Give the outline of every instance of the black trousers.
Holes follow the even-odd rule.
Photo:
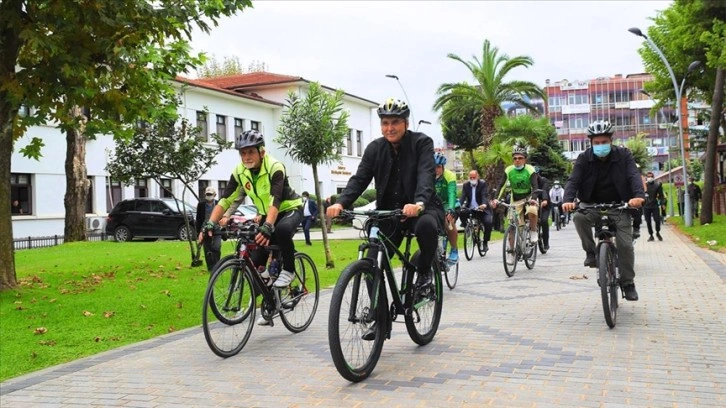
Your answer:
[[[296,209],[279,213],[275,226],[275,230],[270,240],[270,245],[279,245],[282,258],[282,269],[291,272],[295,272],[294,266],[295,264],[294,260],[295,248],[293,238],[297,228],[300,224],[303,217],[302,210],[302,206]],[[251,254],[252,260],[256,266],[265,265],[270,252],[260,249]],[[264,224],[264,216],[259,223]]]
[[[655,222],[655,232],[659,232],[660,230],[661,219],[660,210],[657,206],[654,208],[644,208],[643,211],[645,218],[649,235],[653,236],[653,228],[651,224],[652,218]]]
[[[418,217],[410,218],[403,222],[396,220],[384,220],[379,224],[379,228],[382,233],[387,236],[393,245],[397,248],[401,245],[406,231],[412,230],[416,237],[420,251],[417,267],[417,271],[426,273],[431,270],[432,262],[436,253],[436,248],[438,244],[439,231],[443,230],[444,220],[444,214],[442,210],[433,209],[426,211]],[[390,244],[387,244],[387,249],[390,255],[394,253]]]
[[[461,226],[465,228],[468,222],[469,216],[473,216],[478,217],[479,222],[484,228],[484,243],[488,243],[491,237],[491,233],[493,228],[493,216],[491,213],[478,211],[473,211],[470,209],[463,209],[460,211],[461,217]]]
[[[547,246],[549,245],[549,221],[551,210],[550,206],[552,205],[549,201],[547,207],[541,208],[540,213],[538,217],[538,223],[541,227],[542,236],[541,236],[543,244]]]

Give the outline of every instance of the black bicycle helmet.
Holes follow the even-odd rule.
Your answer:
[[[512,156],[517,155],[521,155],[525,157],[525,158],[528,157],[527,151],[527,147],[523,145],[515,145],[513,148],[512,152]]]
[[[400,100],[393,98],[389,98],[383,103],[378,107],[377,112],[379,117],[398,117],[408,119],[410,113],[410,109],[408,105],[404,102]]]
[[[612,136],[614,132],[612,125],[609,121],[601,120],[592,122],[588,127],[587,130],[588,137],[601,136]]]
[[[247,130],[238,135],[235,141],[235,149],[241,149],[249,147],[259,147],[265,145],[264,138],[262,134],[255,130]]]

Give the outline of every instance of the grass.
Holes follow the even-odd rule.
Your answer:
[[[683,217],[674,217],[667,219],[668,224],[675,225],[678,230],[686,235],[695,243],[701,247],[710,249],[716,251],[722,252],[726,251],[726,215],[714,215],[712,224],[701,225],[699,219],[694,217],[692,227],[685,227]]]
[[[208,277],[205,267],[191,268],[188,243],[176,241],[151,242],[76,242],[50,248],[16,251],[16,272],[20,287],[0,293],[0,381],[59,364],[201,324],[201,304]],[[325,257],[322,242],[318,241],[311,247],[297,244],[298,249],[310,255],[318,268],[322,289],[333,286],[343,268],[357,257],[360,240],[330,240],[331,250],[335,257],[336,269],[325,269]],[[223,254],[232,252],[234,243],[226,242],[223,247]],[[463,233],[459,233],[460,255],[463,259]],[[494,230],[492,240],[500,239],[502,235]],[[417,248],[414,240],[412,251]]]

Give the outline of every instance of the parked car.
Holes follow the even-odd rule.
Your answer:
[[[195,208],[189,204],[169,198],[135,198],[121,201],[112,209],[107,218],[105,234],[113,235],[116,241],[129,241],[135,238],[174,238],[182,240],[187,240],[190,233],[194,237],[194,218]],[[179,210],[186,210],[189,221],[189,228],[186,224],[183,215]]]
[[[253,205],[246,204],[244,205],[240,205],[231,218],[237,223],[242,223],[248,220],[253,219],[257,216],[258,213],[256,207]]]

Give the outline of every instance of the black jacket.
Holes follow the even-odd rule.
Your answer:
[[[660,203],[664,202],[665,198],[661,182],[656,181],[653,181],[646,183],[646,191],[647,195],[646,200],[643,207],[645,208],[654,209],[659,207]]]
[[[480,179],[477,184],[475,191],[476,191],[476,201],[479,205],[484,204],[488,205],[484,212],[490,214],[491,212],[491,207],[489,203],[489,197],[487,184],[484,180]],[[463,184],[462,189],[462,193],[459,201],[462,207],[468,209],[470,204],[472,201],[472,187],[471,183],[467,181]]]
[[[410,205],[422,201],[427,209],[440,208],[443,212],[443,206],[436,196],[434,186],[435,170],[433,142],[431,138],[422,133],[409,131],[403,137],[399,146],[400,171],[399,175],[404,189],[403,194],[404,201]],[[377,203],[383,202],[383,196],[387,186],[392,164],[392,157],[390,144],[383,136],[372,141],[366,148],[355,175],[350,178],[345,188],[337,197],[336,203],[348,208],[365,190],[374,178]]]
[[[613,145],[609,159],[611,163],[608,173],[617,189],[619,196],[625,201],[634,198],[645,198],[641,176],[631,152],[627,149]],[[566,184],[563,202],[573,202],[576,197],[586,203],[592,203],[592,193],[596,187],[597,174],[594,160],[599,160],[593,153],[592,148],[589,148],[578,156],[573,171]]]
[[[205,212],[206,200],[202,200],[198,202],[196,210],[196,216],[195,220],[196,224],[196,231],[201,232],[204,225],[208,219],[205,219]],[[219,201],[215,199],[213,202],[212,209],[213,209]]]

